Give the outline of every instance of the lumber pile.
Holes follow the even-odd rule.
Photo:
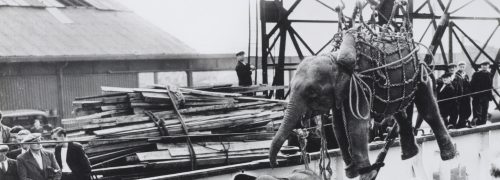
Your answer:
[[[84,146],[94,169],[94,173],[108,177],[144,177],[151,175],[160,170],[164,174],[166,168],[176,167],[169,171],[173,172],[190,169],[194,161],[197,167],[210,167],[234,163],[238,163],[267,158],[268,147],[278,123],[284,116],[284,101],[271,100],[249,97],[243,97],[239,94],[230,91],[224,86],[224,92],[217,92],[213,89],[207,88],[179,88],[173,89],[156,85],[151,88],[100,87],[104,93],[100,95],[76,98],[73,104],[76,117],[62,120],[62,124],[68,132],[68,138],[72,140],[85,141]],[[269,87],[254,88],[255,92],[265,89],[274,89]],[[248,93],[248,89],[242,92],[239,86],[235,91]],[[190,146],[194,151],[194,155],[189,152]],[[132,173],[139,169],[144,173]],[[184,126],[190,134],[185,135]]]

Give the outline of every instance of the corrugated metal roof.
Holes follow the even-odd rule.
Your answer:
[[[127,59],[165,59],[192,56],[196,51],[168,33],[154,26],[131,11],[117,10],[109,10],[109,7],[119,7],[113,0],[85,0],[94,6],[98,3],[101,8],[108,7],[108,11],[95,8],[86,8],[66,7],[56,8],[56,5],[44,8],[36,8],[19,5],[20,0],[0,0],[0,4],[19,4],[15,6],[0,6],[0,44],[0,62],[33,61],[54,61],[103,60],[110,59],[114,60]],[[57,4],[57,0],[42,0],[43,4]],[[31,1],[21,0],[27,4],[32,5]]]

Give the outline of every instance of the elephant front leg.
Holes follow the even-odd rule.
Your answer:
[[[353,162],[349,151],[349,139],[348,139],[343,118],[342,115],[342,110],[334,110],[333,113],[333,130],[339,147],[341,151],[342,157],[346,165],[345,173],[348,178],[353,178],[359,176],[359,174],[356,167]]]
[[[369,133],[368,135],[369,127],[369,119],[357,119],[353,117],[353,113],[347,108],[349,104],[348,102],[344,104],[343,117],[345,120],[346,130],[348,138],[349,144],[349,149],[348,149],[352,159],[352,162],[358,171],[360,175],[360,180],[371,180],[377,174],[377,170],[372,170],[368,154],[368,145]]]
[[[410,105],[406,110],[406,115],[401,112],[397,113],[394,117],[399,125],[399,131],[402,154],[401,158],[404,160],[408,159],[418,154],[419,150],[415,140],[412,125],[412,121],[413,105]]]
[[[419,83],[415,98],[415,103],[419,114],[423,115],[423,119],[429,124],[432,129],[434,133],[441,152],[441,160],[447,160],[451,159],[455,157],[456,151],[455,147],[448,132],[440,115],[438,107],[437,102],[433,94],[432,86],[431,81]]]

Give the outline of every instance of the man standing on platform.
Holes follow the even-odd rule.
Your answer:
[[[482,125],[486,123],[488,111],[489,103],[492,99],[491,89],[493,88],[492,83],[493,76],[489,71],[490,62],[485,61],[480,64],[480,69],[472,75],[471,84],[471,88],[472,92],[477,92],[473,96],[472,104],[473,108],[473,113],[474,121],[476,125]]]
[[[447,101],[449,102],[448,103],[452,104],[448,107],[449,117],[448,126],[447,124],[448,129],[452,129],[456,128],[459,115],[459,110],[458,99],[452,99]],[[461,94],[462,93],[462,89],[460,79],[458,79],[456,74],[457,74],[458,69],[457,68],[457,64],[451,62],[448,66],[448,72],[451,76],[451,86],[452,84],[454,90],[453,95],[453,96],[457,96]]]
[[[256,69],[255,68],[254,66],[250,64],[245,62],[245,56],[244,58],[245,52],[243,51],[241,51],[236,54],[236,60],[238,61],[237,65],[235,69],[238,77],[240,87],[241,86],[250,86],[253,84],[252,81],[251,74],[252,76],[252,71]]]
[[[445,73],[440,77],[440,81],[438,81],[437,88],[437,96],[439,109],[441,114],[440,114],[446,126],[450,126],[452,125],[449,119],[452,119],[448,117],[450,117],[452,113],[452,109],[458,106],[456,106],[456,102],[454,99],[450,99],[448,98],[453,98],[455,95],[456,90],[455,90],[453,85],[452,84],[452,74],[450,73]]]
[[[41,134],[35,133],[27,136],[23,141],[23,143],[30,143],[30,148],[28,152],[24,153],[17,157],[17,167],[20,180],[60,180],[61,176],[60,168],[56,161],[54,154],[51,152],[44,150],[39,142],[40,142],[41,138]]]
[[[62,176],[61,180],[91,180],[91,168],[89,159],[85,153],[82,145],[76,142],[64,142],[57,145],[55,149],[55,154],[57,163],[61,167],[62,171]],[[52,139],[59,141],[67,141],[66,136],[66,132],[63,128],[59,127],[52,130]]]
[[[17,171],[17,165],[16,160],[11,159],[6,156],[6,154],[9,150],[9,147],[6,145],[0,145],[0,180],[17,180],[19,179]]]
[[[459,109],[459,119],[457,123],[456,128],[462,128],[466,127],[467,122],[472,112],[471,107],[471,100],[470,96],[465,96],[458,99]],[[456,74],[456,77],[460,85],[460,89],[457,95],[468,95],[471,91],[470,87],[471,88],[469,76],[465,73],[466,63],[462,61],[458,63],[458,70]]]

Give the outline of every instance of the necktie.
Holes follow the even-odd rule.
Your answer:
[[[0,162],[3,174],[4,173],[6,173],[6,170],[4,162]]]

